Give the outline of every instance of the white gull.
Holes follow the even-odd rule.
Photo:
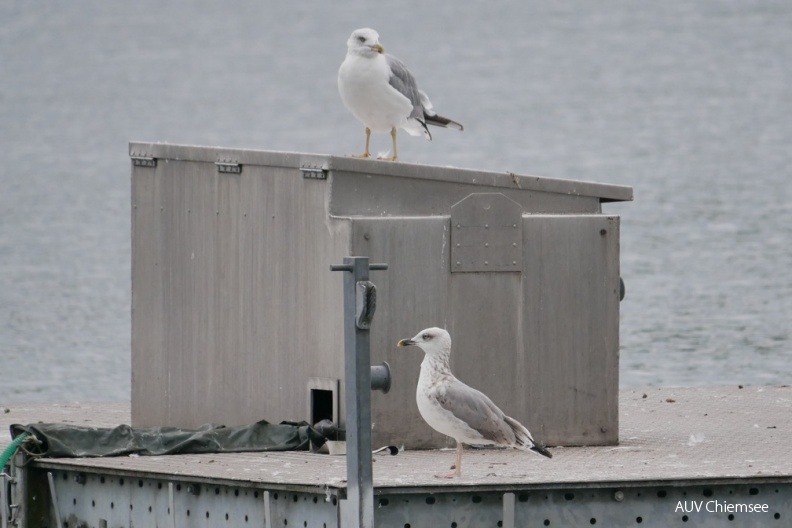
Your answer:
[[[551,459],[551,453],[535,441],[526,427],[504,413],[484,394],[458,380],[450,371],[449,363],[451,348],[451,338],[447,331],[439,328],[426,328],[410,339],[403,339],[398,342],[399,347],[413,345],[423,349],[425,356],[421,368],[416,394],[416,401],[420,414],[433,429],[456,440],[457,444],[455,472],[449,475],[435,475],[440,478],[453,478],[461,475],[461,462],[464,444],[505,446],[533,452]]]
[[[385,159],[398,160],[396,135],[398,128],[402,128],[411,135],[418,136],[423,135],[426,139],[432,140],[427,124],[448,128],[463,130],[462,125],[450,119],[437,115],[426,93],[418,88],[414,77],[400,60],[385,53],[376,31],[369,28],[354,30],[347,42],[347,55],[338,72],[338,87],[343,103],[366,128],[366,142],[365,153],[356,157],[369,158],[370,132],[391,132],[394,156]]]

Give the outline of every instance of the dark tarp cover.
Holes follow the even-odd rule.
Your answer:
[[[276,425],[263,420],[250,425],[231,427],[209,424],[193,430],[170,427],[135,428],[123,424],[113,428],[99,428],[61,424],[30,424],[26,426],[15,424],[10,426],[12,439],[28,431],[42,443],[36,448],[25,447],[31,454],[48,457],[96,457],[133,455],[159,455],[269,451],[308,450],[311,443],[318,447],[325,443],[325,437],[306,423],[283,422]]]

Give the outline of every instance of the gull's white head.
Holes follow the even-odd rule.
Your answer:
[[[375,30],[368,28],[362,28],[354,31],[349,38],[347,42],[348,52],[371,57],[384,52],[384,49],[379,42],[379,35]]]
[[[401,339],[396,346],[401,347],[414,345],[422,349],[426,355],[450,354],[451,340],[449,333],[443,329],[434,327],[425,329],[412,338],[408,339]]]

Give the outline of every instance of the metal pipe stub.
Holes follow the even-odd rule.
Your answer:
[[[387,362],[383,361],[381,365],[371,366],[371,390],[378,390],[385,394],[389,392],[391,385],[391,370],[389,365]]]

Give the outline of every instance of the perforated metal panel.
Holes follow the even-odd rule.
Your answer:
[[[64,528],[105,526],[110,527],[161,527],[165,528],[200,527],[281,527],[285,526],[326,528],[337,526],[337,498],[329,494],[260,489],[247,486],[235,486],[220,482],[209,483],[192,481],[172,480],[67,471],[53,471],[58,505],[58,512]]]
[[[430,493],[403,495],[381,495],[376,498],[376,527],[415,527],[430,526],[460,528],[488,526],[506,528],[541,527],[639,527],[666,528],[670,526],[717,527],[732,525],[741,527],[788,527],[792,516],[792,484],[732,484],[681,487],[667,486],[607,488],[574,488],[523,490],[505,492]],[[747,512],[748,505],[759,510]]]
[[[474,487],[443,489],[402,488],[378,493],[375,499],[375,526],[405,528],[430,526],[460,528],[489,526],[502,528],[607,526],[664,528],[671,526],[717,527],[728,525],[743,527],[787,527],[792,519],[792,485],[788,482],[714,482],[707,484],[673,484],[582,487],[511,487],[507,490],[490,490]],[[298,490],[270,490],[217,482],[207,483],[59,470],[53,473],[58,500],[57,507],[63,528],[90,527],[215,527],[234,526],[332,528],[339,526],[339,509],[344,503],[334,495]],[[50,521],[44,525],[56,528],[51,504]]]

